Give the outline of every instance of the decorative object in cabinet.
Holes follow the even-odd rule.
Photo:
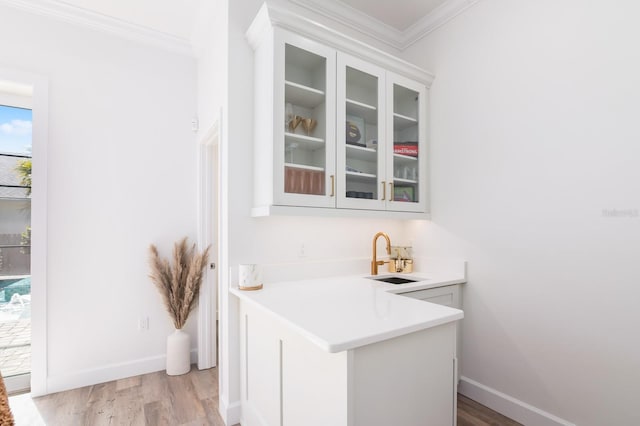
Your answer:
[[[364,140],[364,120],[360,117],[353,116],[351,115],[347,115],[346,120],[346,144],[354,145],[362,147],[366,147],[366,144]]]
[[[415,188],[412,186],[400,186],[396,184],[394,187],[394,201],[399,202],[415,202]]]
[[[324,191],[324,170],[320,168],[314,168],[310,166],[303,167],[298,165],[290,164],[285,164],[285,192],[303,194],[321,195]]]

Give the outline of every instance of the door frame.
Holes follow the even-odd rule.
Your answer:
[[[0,67],[0,80],[32,87],[32,162],[31,225],[32,230],[31,251],[31,326],[32,330],[31,345],[31,371],[30,384],[32,396],[38,396],[46,394],[48,389],[47,350],[48,345],[47,324],[47,246],[48,236],[47,229],[48,159],[47,155],[48,145],[49,89],[48,79],[44,76],[14,69]],[[12,385],[24,388],[24,383],[17,382],[13,383],[7,377],[6,384],[8,388]]]
[[[198,244],[201,251],[211,244],[209,264],[200,290],[198,308],[198,370],[207,369],[217,366],[217,270],[219,246],[217,242],[217,211],[219,174],[218,161],[220,134],[220,120],[218,119],[199,142],[198,151]]]

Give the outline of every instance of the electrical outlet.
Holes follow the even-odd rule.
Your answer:
[[[138,321],[138,330],[141,331],[148,331],[149,329],[149,317],[147,316],[142,316],[144,317],[140,317]]]
[[[305,244],[303,243],[301,243],[299,249],[298,255],[301,259],[302,258],[306,257],[306,251]]]

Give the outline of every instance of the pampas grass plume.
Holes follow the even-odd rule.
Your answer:
[[[151,271],[149,276],[159,291],[166,309],[170,316],[176,329],[182,329],[186,322],[191,311],[195,308],[203,276],[203,271],[207,263],[211,246],[207,247],[202,253],[196,253],[196,244],[189,246],[187,236],[174,244],[173,254],[171,260],[161,257],[156,246],[152,244],[149,249],[150,255],[150,267]]]

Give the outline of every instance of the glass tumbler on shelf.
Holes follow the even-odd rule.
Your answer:
[[[408,177],[409,180],[416,181],[417,179],[417,168],[416,166],[412,166],[409,170]]]
[[[298,143],[294,142],[290,142],[292,143],[286,143],[285,148],[285,153],[289,153],[288,163],[294,164],[294,152],[298,146]],[[287,162],[287,159],[285,155],[285,162]]]
[[[410,169],[410,167],[408,166],[404,166],[402,169],[402,171],[401,178],[406,180],[409,179]]]

